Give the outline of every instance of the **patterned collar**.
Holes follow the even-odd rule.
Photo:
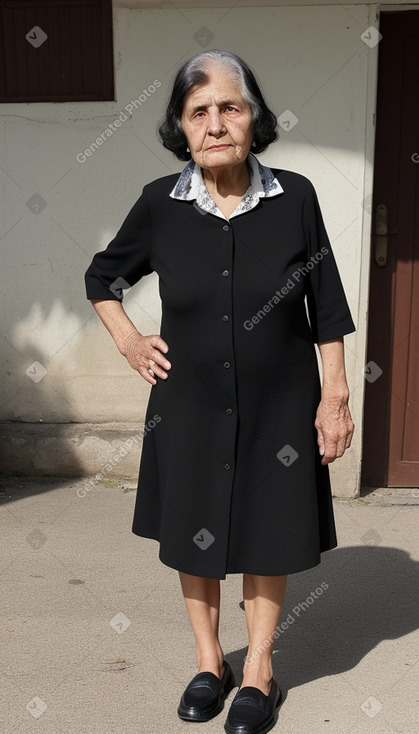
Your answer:
[[[250,210],[256,206],[261,198],[274,197],[284,192],[283,188],[273,174],[271,169],[261,164],[253,154],[249,153],[248,159],[251,182],[249,187],[242,199],[230,217],[237,216]],[[226,219],[213,200],[208,191],[204,182],[201,167],[192,160],[184,168],[175,186],[170,194],[172,198],[185,201],[195,200],[198,207],[208,213]]]

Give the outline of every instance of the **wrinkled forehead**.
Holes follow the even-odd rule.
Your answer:
[[[243,98],[241,82],[231,73],[225,71],[210,69],[207,71],[208,76],[208,80],[191,88],[184,100],[184,110],[193,107],[207,107],[215,105],[220,106],[224,104],[247,104]]]

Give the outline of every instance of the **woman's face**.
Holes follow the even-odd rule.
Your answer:
[[[192,157],[198,165],[207,169],[233,166],[246,161],[253,139],[253,123],[250,105],[243,97],[237,81],[231,79],[228,75],[213,68],[209,73],[209,82],[192,89],[185,99],[181,121],[182,126]]]

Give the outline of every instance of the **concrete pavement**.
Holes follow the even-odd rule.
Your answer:
[[[209,723],[197,724],[180,721],[175,712],[183,689],[196,672],[193,641],[176,571],[165,566],[158,560],[158,543],[131,534],[135,487],[115,481],[95,483],[82,495],[86,482],[76,479],[3,479],[0,504],[1,546],[1,680],[0,731],[5,734],[222,734],[226,712],[236,690],[230,694],[224,711]],[[274,654],[275,677],[286,694],[274,731],[286,734],[415,734],[419,733],[418,532],[419,500],[411,489],[399,495],[394,490],[351,501],[334,501],[340,548],[325,554],[319,567],[289,577],[287,594]],[[241,606],[241,575],[230,575],[222,582],[221,641],[238,680],[246,648],[245,616]]]

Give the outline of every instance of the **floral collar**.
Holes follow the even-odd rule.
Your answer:
[[[279,195],[284,191],[270,168],[262,165],[253,154],[249,153],[248,159],[251,182],[249,187],[234,212],[230,215],[230,219],[250,210],[256,206],[261,198],[266,198]],[[213,200],[208,191],[204,182],[201,167],[192,160],[184,168],[175,186],[170,194],[172,198],[185,201],[191,201],[195,200],[198,207],[208,213],[226,219]]]

